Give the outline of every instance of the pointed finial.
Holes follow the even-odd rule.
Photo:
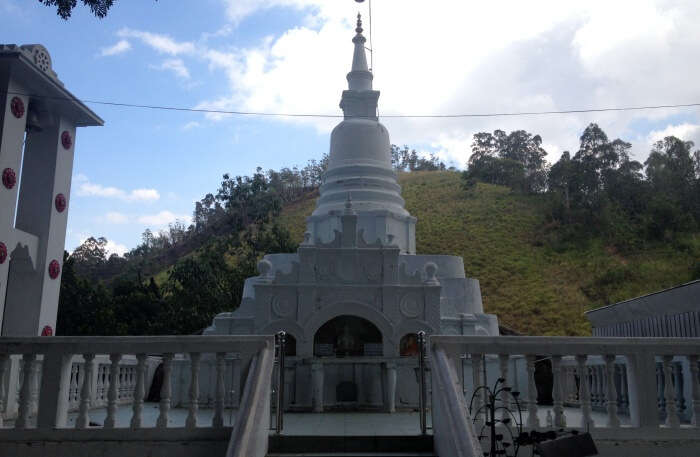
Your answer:
[[[362,25],[361,16],[358,12],[356,34],[352,40],[354,44],[354,51],[351,71],[347,76],[350,90],[372,90],[372,75],[368,68],[365,50],[365,44],[366,40],[362,33]]]
[[[345,204],[344,203],[345,209],[344,214],[347,215],[351,215],[355,214],[354,210],[353,209],[351,193],[349,192],[348,191],[347,198]]]

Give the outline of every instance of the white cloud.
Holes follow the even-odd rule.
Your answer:
[[[128,29],[130,28],[123,28],[117,32],[117,36],[124,38],[134,38],[138,39],[158,52],[175,56],[182,54],[191,54],[195,52],[195,45],[191,42],[179,42],[175,40],[167,35],[143,31]]]
[[[137,220],[143,224],[155,226],[164,226],[177,220],[182,221],[187,225],[190,224],[191,218],[189,215],[177,215],[169,211],[165,210],[159,212],[155,214],[145,215],[139,216]]]
[[[681,123],[683,124],[669,125],[665,128],[661,130],[653,130],[648,135],[650,144],[663,139],[668,136],[674,136],[685,141],[693,141],[696,145],[700,144],[698,140],[700,137],[700,125],[687,123]]]
[[[478,113],[557,110],[678,103],[700,100],[700,86],[694,83],[700,68],[697,57],[700,44],[700,3],[691,1],[639,0],[593,1],[577,3],[544,0],[540,2],[455,2],[451,0],[434,0],[427,8],[424,0],[387,0],[373,4],[374,87],[382,92],[379,104],[380,114]],[[210,70],[223,76],[222,92],[195,105],[197,109],[340,114],[337,104],[350,66],[355,11],[362,10],[368,38],[367,3],[319,0],[221,0],[229,23],[213,34],[204,34],[199,42],[179,41],[166,35],[128,29],[119,30],[119,37],[139,39],[160,53],[206,61]],[[660,125],[671,115],[684,115],[674,123],[700,123],[695,111],[660,110],[646,111],[539,116],[449,119],[383,119],[395,143],[434,148],[442,158],[463,166],[469,156],[472,134],[481,131],[524,129],[541,135],[553,162],[565,150],[576,151],[579,136],[588,123],[596,122],[613,138],[620,137],[633,142],[636,157],[642,160],[648,152],[649,129],[638,125]],[[294,8],[305,15],[301,23],[244,47],[209,47],[208,37],[227,33],[252,14],[274,7]],[[274,118],[280,121],[314,126],[319,134],[327,134],[339,120],[311,118]],[[232,117],[225,114],[209,113],[206,118],[219,121]],[[194,120],[184,129],[194,128]]]
[[[201,125],[199,122],[195,121],[190,121],[183,125],[183,130],[190,130],[194,128],[200,127]]]
[[[109,222],[115,224],[124,224],[128,222],[130,218],[126,215],[122,213],[116,212],[109,212],[105,215],[105,219]]]
[[[173,59],[167,59],[163,61],[160,65],[156,66],[151,66],[156,69],[172,71],[175,75],[183,79],[189,79],[190,75],[189,71],[182,59],[177,58]]]
[[[108,257],[114,254],[121,256],[123,256],[129,249],[124,245],[108,239],[105,248],[106,253]],[[84,243],[91,236],[82,232],[79,236],[79,240],[78,244],[76,248]]]
[[[105,249],[107,252],[108,257],[113,254],[118,254],[116,255],[123,256],[129,249],[123,244],[118,243],[108,239]]]
[[[103,56],[111,56],[124,53],[131,49],[131,44],[126,40],[122,39],[112,46],[101,48],[100,55]]]
[[[151,201],[160,200],[160,195],[158,191],[154,189],[135,189],[130,192],[127,198],[128,200]]]
[[[152,202],[160,199],[160,195],[157,190],[144,188],[127,191],[119,188],[92,183],[84,174],[77,174],[74,180],[77,186],[76,195],[85,197],[94,196],[108,198],[114,198],[126,201],[133,201]]]
[[[276,6],[284,6],[298,8],[315,5],[318,2],[311,0],[223,0],[225,7],[227,17],[235,24],[237,24],[246,17],[257,11],[270,8]]]

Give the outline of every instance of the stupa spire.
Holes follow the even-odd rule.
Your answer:
[[[372,90],[372,82],[373,76],[368,67],[365,49],[366,38],[362,34],[363,30],[361,16],[358,12],[357,19],[356,34],[352,40],[354,44],[354,51],[351,71],[347,76],[350,90],[362,91],[365,90]]]

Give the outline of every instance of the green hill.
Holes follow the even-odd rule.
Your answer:
[[[631,255],[623,256],[595,240],[583,246],[558,252],[542,241],[545,197],[541,195],[520,195],[505,187],[479,183],[472,191],[463,190],[459,172],[423,172],[401,173],[399,178],[407,209],[418,218],[416,233],[417,253],[458,255],[463,257],[467,275],[480,280],[485,311],[497,314],[501,323],[519,332],[536,335],[590,335],[590,328],[583,314],[585,310],[675,285],[693,279],[700,251],[700,235],[691,236],[684,247],[663,244],[647,246]],[[314,209],[316,193],[283,208],[280,220],[291,232],[295,240],[301,241],[305,227],[305,219]]]

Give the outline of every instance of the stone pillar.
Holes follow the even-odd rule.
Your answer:
[[[324,364],[318,361],[314,361],[311,368],[312,380],[312,411],[318,413],[324,412],[323,411],[324,383]]]
[[[47,50],[39,44],[21,46],[0,44],[0,154],[0,210],[0,320],[2,324],[1,336],[31,336],[55,334],[55,329],[66,229],[68,200],[70,192],[76,126],[89,126],[102,125],[103,121],[66,89],[52,69],[52,62]],[[41,93],[42,97],[31,96]]]
[[[396,363],[390,362],[385,363],[386,389],[386,400],[385,407],[387,412],[391,413],[395,412],[396,387],[397,377],[397,370]]]
[[[29,101],[27,96],[17,94],[26,93],[23,89],[10,79],[9,74],[0,74],[0,88],[6,93],[0,96],[0,175],[2,179],[0,186],[0,247],[0,324],[3,320],[11,251],[15,248],[14,223],[16,212],[16,204],[19,187],[20,170],[24,137]]]
[[[39,240],[34,271],[13,270],[10,276],[11,285],[8,291],[3,336],[38,335],[45,329],[51,335],[55,330],[64,249],[73,160],[75,126],[65,119],[49,119],[40,131],[31,131],[27,133],[22,170],[22,187],[19,197],[15,227],[20,231],[36,236]]]
[[[656,364],[653,356],[646,354],[640,354],[632,356],[627,356],[626,371],[627,371],[630,419],[631,427],[658,427],[659,423],[657,400]]]

